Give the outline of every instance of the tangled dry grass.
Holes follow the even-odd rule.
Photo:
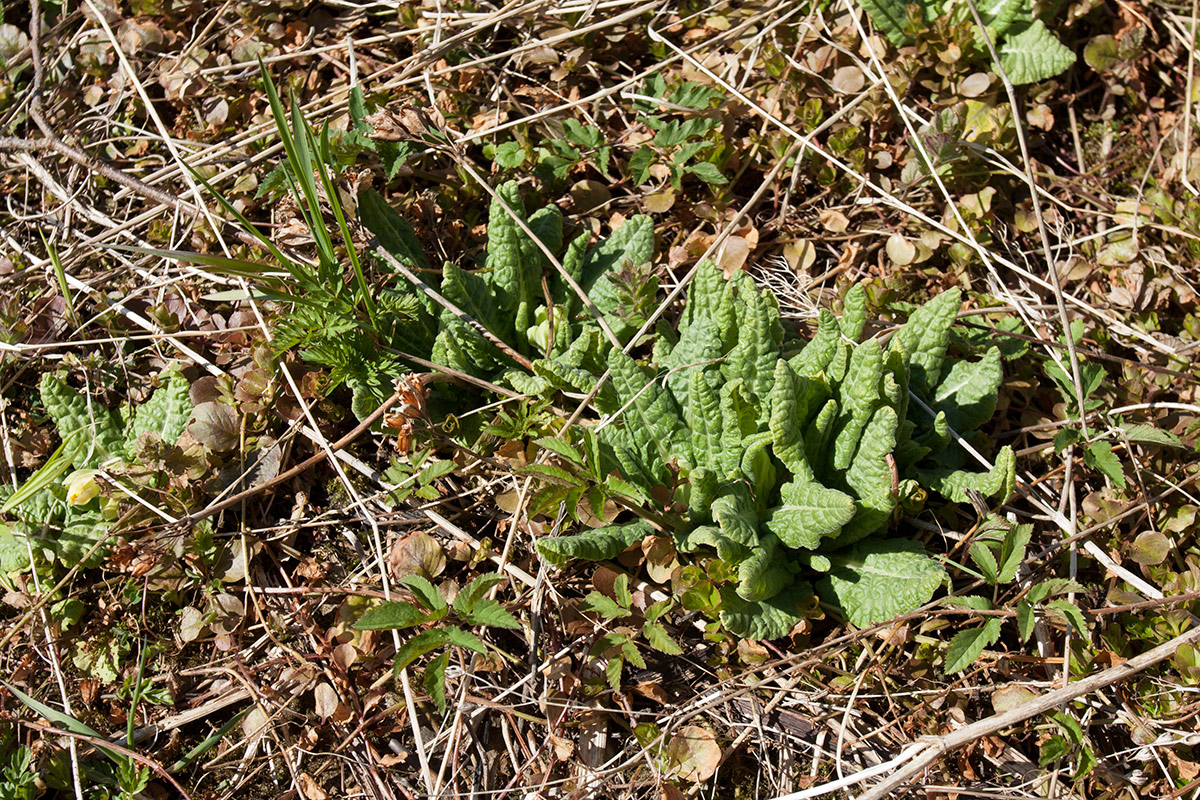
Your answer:
[[[1196,687],[1200,682],[1200,550],[1195,533],[1200,154],[1196,147],[1195,4],[1077,1],[1038,5],[1081,59],[1060,77],[1013,89],[961,18],[936,19],[912,47],[889,44],[855,2],[692,3],[626,0],[180,5],[160,0],[5,6],[0,27],[0,371],[6,486],[21,487],[60,444],[36,390],[48,371],[100,406],[142,405],[175,363],[212,417],[151,459],[100,475],[100,497],[115,513],[88,557],[45,558],[40,540],[6,533],[29,557],[4,550],[0,796],[257,798],[566,797],[960,797],[1200,797]],[[1018,450],[1018,492],[999,511],[1035,528],[1014,583],[987,586],[966,554],[981,518],[975,509],[932,504],[896,526],[896,535],[922,540],[952,568],[946,595],[988,594],[988,609],[945,602],[860,630],[817,606],[784,640],[736,640],[686,601],[677,554],[648,545],[601,564],[553,570],[539,560],[532,542],[572,524],[566,514],[532,514],[534,439],[574,418],[581,397],[536,401],[478,381],[433,398],[416,435],[433,453],[417,467],[389,430],[358,423],[347,391],[298,346],[277,348],[292,309],[238,271],[146,253],[163,248],[270,264],[255,229],[298,263],[316,264],[318,243],[274,169],[286,159],[260,77],[259,60],[311,121],[328,123],[338,143],[337,197],[322,197],[331,231],[334,205],[353,213],[359,189],[373,186],[408,220],[431,263],[473,264],[482,248],[493,187],[508,179],[565,212],[570,228],[604,234],[638,212],[654,217],[659,311],[671,321],[691,267],[707,257],[772,289],[798,331],[860,283],[882,324],[944,287],[968,290],[955,346],[1001,345],[1007,361],[991,440]],[[355,629],[353,622],[379,598],[409,597],[399,580],[418,574],[452,597],[488,572],[504,577],[486,590],[520,625],[467,625],[488,647],[433,650],[393,677],[391,666],[408,633]],[[965,671],[946,673],[950,637],[992,618],[1006,624]],[[704,134],[663,149],[643,117],[655,110],[713,122]],[[1039,613],[1028,643],[1018,633],[1019,604],[1037,584],[1062,582],[1060,614]],[[592,591],[618,601],[627,579],[630,616],[608,618],[583,604]],[[661,628],[676,648],[648,645],[647,608],[673,599]],[[354,86],[371,109],[372,144],[355,143]],[[701,105],[678,106],[655,87],[706,88]],[[432,675],[439,657],[447,696],[443,712]],[[569,135],[585,125],[601,138],[586,146]],[[339,258],[366,242],[337,241]]]

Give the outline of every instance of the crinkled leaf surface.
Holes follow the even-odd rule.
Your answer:
[[[855,516],[855,507],[853,498],[843,492],[814,483],[788,483],[781,488],[781,505],[772,510],[765,524],[785,545],[796,549],[817,550],[822,538],[833,535]]]
[[[1013,84],[1017,85],[1038,82],[1059,75],[1075,63],[1076,57],[1074,52],[1063,44],[1040,20],[1034,20],[1029,26],[1015,33],[1011,29],[998,48],[1001,63]]]
[[[750,602],[743,599],[730,587],[723,588],[720,615],[721,624],[733,635],[758,640],[776,639],[787,635],[802,616],[801,609],[809,603],[813,593],[812,585],[805,581],[798,581],[767,600]]]
[[[126,450],[131,450],[133,444],[142,433],[150,431],[157,432],[165,444],[174,444],[185,429],[193,406],[189,394],[190,385],[186,378],[178,372],[172,372],[165,376],[161,386],[155,390],[149,399],[135,410],[131,421],[125,434]]]
[[[919,543],[905,540],[869,539],[856,544],[847,551],[830,557],[833,565],[829,575],[818,584],[823,599],[841,610],[849,622],[860,627],[887,620],[897,615],[911,612],[930,600],[944,577],[944,570],[941,564],[928,557]]]

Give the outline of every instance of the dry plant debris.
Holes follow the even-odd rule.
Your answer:
[[[0,7],[0,424],[6,477],[0,490],[0,798],[888,797],[1184,798],[1200,792],[1200,544],[1197,540],[1200,158],[1195,3],[830,0],[730,3],[636,2],[170,4],[162,0],[35,2]]]

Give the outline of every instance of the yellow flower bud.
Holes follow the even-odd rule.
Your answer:
[[[100,487],[95,478],[99,471],[95,469],[83,469],[74,471],[63,481],[67,491],[67,502],[72,505],[84,505],[100,494]]]

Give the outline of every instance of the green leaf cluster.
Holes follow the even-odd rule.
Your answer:
[[[979,14],[996,49],[1002,66],[1012,83],[1017,85],[1038,82],[1059,75],[1075,63],[1076,57],[1041,20],[1034,16],[1031,0],[991,0],[977,5]],[[896,46],[911,44],[924,24],[937,17],[948,15],[953,19],[973,19],[968,4],[962,0],[859,0],[860,5],[867,11],[876,27]],[[977,32],[975,45],[980,54],[986,58],[987,54],[982,35]]]
[[[620,692],[622,673],[627,662],[640,669],[646,669],[646,662],[637,648],[636,639],[641,636],[649,646],[667,655],[678,655],[683,652],[660,621],[671,608],[672,600],[656,601],[639,614],[634,608],[633,596],[629,588],[629,576],[622,572],[614,582],[612,598],[598,591],[592,591],[581,604],[580,610],[597,614],[609,622],[628,620],[633,624],[620,624],[597,638],[590,651],[592,658],[607,658],[604,668],[605,677],[612,691]],[[640,617],[640,626],[635,625]]]
[[[990,514],[975,533],[975,539],[968,552],[981,577],[992,587],[998,587],[1015,582],[1032,534],[1033,525],[1015,525]],[[1036,583],[1016,604],[1016,626],[1019,640],[1024,643],[1031,637],[1038,612],[1055,617],[1084,636],[1088,635],[1086,623],[1078,607],[1066,599],[1051,599],[1059,595],[1084,591],[1084,587],[1070,580],[1053,579]],[[1003,617],[988,615],[983,624],[959,632],[951,640],[945,656],[944,669],[947,674],[961,672],[974,664],[986,648],[1000,639]],[[993,602],[986,597],[972,595],[946,599],[946,605],[978,611],[991,611],[995,609]]]
[[[689,175],[711,185],[722,185],[728,182],[721,170],[723,147],[720,134],[722,127],[721,119],[710,110],[713,105],[724,101],[724,96],[720,91],[688,80],[670,88],[661,74],[656,73],[645,81],[642,91],[643,99],[636,101],[634,106],[641,112],[637,119],[656,133],[651,143],[640,146],[632,155],[627,164],[627,171],[634,184],[639,186],[649,182],[652,166],[659,164],[666,168],[669,179],[676,190],[681,190],[683,178]]]
[[[402,644],[395,654],[393,668],[396,674],[424,655],[440,648],[457,646],[485,655],[488,649],[479,637],[462,626],[482,626],[507,629],[519,629],[522,624],[499,603],[485,596],[488,590],[506,580],[500,573],[487,573],[476,577],[456,594],[451,604],[447,604],[438,589],[424,577],[411,574],[400,581],[413,595],[416,602],[386,601],[366,611],[353,626],[360,630],[397,630],[429,625]],[[442,714],[446,712],[445,674],[451,652],[447,649],[425,667],[423,683]],[[452,611],[460,624],[439,625]]]
[[[611,146],[607,144],[605,134],[597,127],[568,118],[562,122],[562,137],[549,138],[536,147],[516,141],[504,142],[491,149],[490,154],[497,165],[508,170],[519,170],[532,160],[534,174],[549,183],[562,182],[575,169],[586,162],[592,162],[599,173],[607,175],[611,159]]]
[[[822,596],[857,626],[880,621],[928,602],[944,573],[916,544],[879,539],[904,499],[927,489],[960,503],[974,492],[1004,500],[1014,488],[1013,451],[1002,448],[988,473],[965,469],[967,454],[953,436],[970,437],[991,417],[1002,375],[999,352],[993,349],[975,363],[948,356],[949,334],[961,301],[958,290],[948,291],[916,310],[885,346],[879,338],[860,342],[866,322],[865,296],[860,287],[849,292],[841,319],[823,311],[814,337],[806,343],[786,342],[774,296],[741,272],[726,281],[716,267],[705,263],[692,283],[676,336],[664,329],[655,344],[651,372],[615,348],[606,359],[617,397],[597,398],[597,408],[610,416],[599,437],[606,453],[610,451],[623,479],[647,498],[674,489],[674,501],[686,507],[686,522],[673,532],[680,552],[716,554],[738,577],[723,595],[722,621],[733,634],[763,637],[783,635],[795,622],[801,573],[827,573],[819,586]],[[631,523],[538,542],[539,552],[554,564],[570,558],[606,558],[646,535],[646,523]]]
[[[6,573],[30,568],[25,536],[38,544],[33,549],[35,555],[43,552],[66,566],[73,566],[103,537],[113,519],[113,508],[99,496],[99,488],[94,485],[94,471],[102,466],[119,467],[136,461],[140,442],[149,438],[171,445],[182,435],[193,407],[189,394],[189,382],[176,369],[160,375],[160,384],[147,401],[126,416],[104,406],[72,388],[57,374],[45,372],[40,382],[40,401],[62,441],[60,448],[20,489],[7,498],[0,511],[12,519],[0,525],[0,565]]]
[[[601,328],[570,282],[577,284],[617,337],[631,335],[649,316],[657,284],[646,270],[653,253],[653,222],[646,216],[633,216],[601,242],[589,247],[590,236],[586,232],[567,245],[561,256],[562,272],[555,270],[542,282],[551,266],[546,251],[558,258],[563,246],[562,214],[554,204],[528,213],[516,181],[499,185],[489,213],[487,248],[483,269],[474,272],[446,262],[439,293],[483,328],[523,357],[535,359],[534,375],[517,369],[512,359],[472,324],[446,308],[439,308],[431,328],[436,331],[428,356],[435,362],[486,379],[502,381],[525,393],[536,394],[552,389],[575,389],[582,379],[592,380],[588,367],[595,366],[603,350]],[[389,231],[410,229],[383,199],[366,192],[360,205],[363,224],[379,237],[381,245],[399,259],[406,251],[400,236],[387,236]]]

